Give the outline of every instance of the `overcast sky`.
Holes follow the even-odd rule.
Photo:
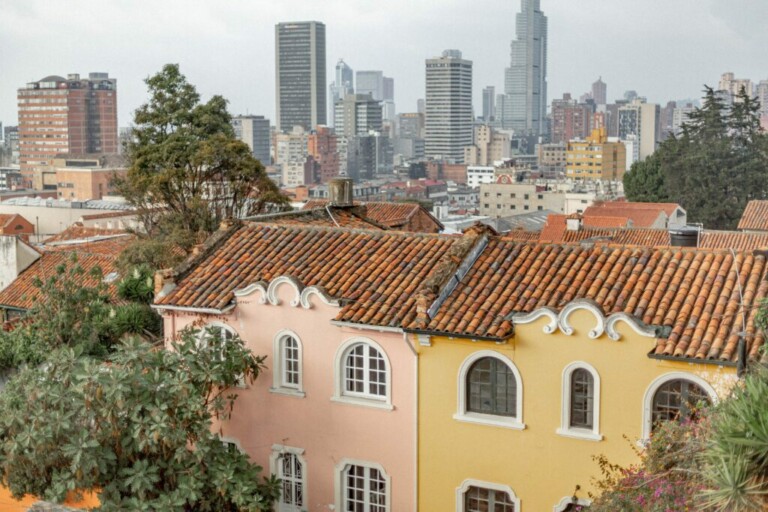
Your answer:
[[[119,125],[130,125],[132,111],[147,99],[143,79],[174,61],[204,98],[219,93],[230,101],[230,112],[265,115],[274,121],[274,24],[283,21],[317,20],[326,23],[328,80],[332,82],[335,63],[342,57],[354,70],[377,69],[394,78],[397,112],[415,111],[417,98],[424,97],[424,60],[452,47],[474,62],[475,113],[481,110],[481,88],[491,84],[502,90],[504,71],[509,62],[509,41],[515,37],[514,19],[520,0],[86,0],[2,0],[0,7],[0,123],[17,124],[16,89],[48,75],[105,71],[118,79]],[[768,78],[768,0],[541,0],[542,8],[549,20],[548,102],[568,91],[578,97],[600,76],[608,85],[609,102],[631,88],[655,102],[699,96],[703,83],[716,85],[722,72],[731,71],[756,82]]]

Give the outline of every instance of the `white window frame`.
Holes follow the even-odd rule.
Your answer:
[[[391,477],[381,464],[357,459],[343,458],[335,465],[335,478],[336,510],[344,510],[346,491],[346,470],[348,466],[360,466],[376,470],[381,474],[384,479],[386,488],[385,491],[385,498],[386,502],[385,507],[386,512],[393,511],[391,497]]]
[[[369,407],[393,411],[392,398],[392,373],[390,361],[384,349],[372,339],[364,337],[353,337],[341,344],[336,352],[334,362],[334,394],[331,399],[333,402]],[[363,344],[373,348],[379,352],[386,366],[386,383],[384,396],[362,393],[352,393],[346,392],[346,359],[349,352],[358,344]]]
[[[304,504],[301,509],[298,509],[294,506],[284,504],[278,501],[275,502],[276,512],[294,512],[301,510],[309,510],[308,499],[308,481],[307,462],[304,456],[305,450],[302,448],[287,446],[280,444],[273,444],[269,460],[270,466],[270,473],[274,475],[279,475],[280,459],[284,454],[290,454],[296,456],[302,466],[302,495]]]
[[[561,425],[556,431],[557,434],[567,437],[595,441],[600,441],[604,438],[600,431],[600,377],[596,369],[591,365],[582,361],[576,361],[566,366],[562,373]],[[591,429],[572,427],[570,424],[571,400],[571,379],[574,372],[579,369],[587,371],[591,374],[593,381],[593,416],[592,421],[593,425]]]
[[[273,384],[270,390],[271,392],[286,395],[297,397],[305,397],[303,382],[303,344],[299,336],[293,331],[286,329],[282,329],[276,334],[273,341],[273,357],[274,365],[272,373],[273,375]],[[298,385],[286,385],[283,380],[285,368],[284,354],[283,349],[283,340],[288,337],[292,337],[297,342],[298,358]]]
[[[218,321],[212,321],[202,326],[198,334],[197,344],[198,348],[202,347],[205,340],[206,335],[209,328],[221,328],[223,333],[228,333],[233,337],[238,336],[237,331],[232,327],[224,322]]]
[[[462,362],[458,374],[458,384],[457,411],[453,417],[457,421],[522,430],[526,428],[523,418],[523,382],[519,371],[511,359],[502,353],[490,350],[482,350],[473,353]],[[508,366],[514,374],[516,381],[516,417],[510,417],[471,412],[467,410],[467,378],[470,369],[475,362],[486,357],[491,357],[499,360]]]
[[[713,404],[718,403],[718,397],[716,392],[712,386],[704,379],[692,373],[676,371],[678,372],[669,372],[659,376],[651,382],[645,393],[643,401],[642,422],[642,436],[641,440],[643,444],[649,441],[652,428],[652,415],[653,399],[656,392],[661,386],[670,381],[680,379],[687,380],[701,387],[710,397]]]
[[[558,504],[553,507],[553,512],[563,512],[569,505],[574,504],[572,496],[568,496],[562,498]],[[591,506],[592,502],[590,499],[586,499],[578,498],[575,504],[582,506]]]
[[[456,512],[465,512],[465,494],[469,489],[471,487],[478,487],[496,491],[505,492],[510,496],[510,500],[514,503],[515,512],[520,512],[521,508],[520,500],[510,486],[502,484],[495,483],[472,479],[465,479],[462,483],[456,490]]]
[[[219,439],[222,444],[229,446],[234,446],[240,453],[246,454],[241,445],[239,440],[233,437],[218,435]]]

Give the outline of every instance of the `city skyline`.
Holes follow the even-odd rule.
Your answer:
[[[286,5],[264,2],[235,2],[220,10],[200,2],[166,3],[135,10],[128,2],[103,2],[80,10],[78,1],[65,4],[12,0],[5,4],[0,28],[0,120],[5,125],[17,124],[16,90],[47,75],[104,71],[120,80],[118,124],[128,126],[132,111],[147,100],[143,79],[159,71],[164,63],[177,62],[204,98],[219,93],[229,100],[231,114],[258,114],[274,119],[274,24],[286,21],[316,20],[327,24],[327,76],[341,57],[354,69],[382,69],[397,82],[395,101],[399,113],[416,111],[416,100],[424,97],[423,61],[447,48],[457,48],[474,63],[473,100],[475,115],[482,115],[482,88],[491,85],[503,90],[503,68],[508,65],[510,41],[515,37],[513,20],[520,3],[510,0],[455,1],[436,5],[413,5],[395,2],[384,5],[343,3],[337,0],[322,3],[296,2]],[[760,67],[762,49],[768,42],[768,35],[761,32],[759,23],[768,16],[768,5],[756,1],[738,0],[732,3],[652,0],[642,3],[643,16],[637,16],[637,4],[624,1],[608,3],[592,0],[576,3],[563,0],[542,0],[542,8],[549,20],[549,99],[570,91],[577,98],[600,76],[609,85],[609,102],[631,88],[655,102],[698,96],[703,84],[716,85],[721,73],[729,71],[757,82],[768,77],[768,71]],[[370,32],[387,26],[386,37],[370,38]],[[600,30],[583,31],[585,23]],[[491,16],[477,16],[477,12],[488,12]]]

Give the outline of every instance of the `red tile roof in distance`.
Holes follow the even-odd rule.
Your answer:
[[[756,306],[768,291],[765,255],[715,250],[571,245],[524,243],[495,239],[488,246],[427,326],[427,330],[461,336],[505,339],[514,333],[510,314],[531,311],[546,306],[559,310],[574,299],[590,299],[596,302],[606,315],[622,311],[650,325],[668,329],[669,337],[660,337],[653,353],[660,355],[712,360],[735,361],[740,333],[744,331],[749,358],[756,359],[765,339],[755,324]],[[739,306],[741,292],[744,306]]]
[[[283,225],[340,227],[362,229],[387,229],[387,227],[365,216],[365,210],[358,207],[346,208],[324,206],[316,208],[275,214],[264,215],[248,218],[249,221],[270,223]]]
[[[435,224],[442,230],[443,225],[426,210],[417,203],[374,202],[362,202],[354,201],[355,205],[365,206],[367,211],[365,216],[389,228],[396,228],[404,226],[415,216],[421,211],[433,219]],[[329,203],[325,200],[308,200],[301,209],[312,209],[322,207]]]
[[[761,231],[768,231],[768,200],[751,200],[748,203],[740,219],[738,226],[738,230]]]

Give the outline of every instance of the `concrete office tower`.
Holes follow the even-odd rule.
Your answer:
[[[441,56],[426,60],[426,76],[425,157],[435,159],[463,163],[464,149],[473,143],[472,78],[472,61],[463,59],[460,50],[445,50]]]
[[[369,94],[375,101],[380,101],[384,100],[384,80],[385,78],[382,71],[370,70],[356,71],[356,92],[359,94]]]
[[[51,165],[56,154],[71,153],[75,154],[118,153],[116,79],[110,78],[107,73],[90,73],[88,78],[81,79],[79,74],[70,74],[65,78],[53,75],[31,83],[18,90],[20,168],[25,184],[36,189],[56,189],[55,172]]]
[[[603,105],[607,104],[607,84],[602,81],[601,77],[599,77],[598,81],[594,82],[592,85],[591,95],[596,105]]]
[[[339,59],[335,69],[335,79],[329,88],[330,95],[328,119],[333,123],[334,119],[334,110],[336,102],[344,98],[346,95],[354,93],[354,76],[352,68],[345,63],[343,59]]]
[[[334,116],[336,133],[340,136],[347,137],[366,134],[370,131],[381,131],[382,127],[382,108],[381,103],[375,100],[368,94],[353,94],[347,96],[342,100],[336,103]]]
[[[382,110],[384,120],[394,122],[396,114],[394,99],[394,78],[383,76],[383,87]]]
[[[482,96],[483,100],[482,111],[482,117],[483,121],[487,123],[495,120],[495,102],[496,98],[494,86],[488,86],[483,89]]]
[[[658,138],[658,118],[660,114],[660,108],[658,104],[653,104],[645,103],[638,99],[629,104],[621,106],[618,110],[618,136],[621,141],[634,140],[638,146],[638,154],[639,160],[643,160],[654,152]]]
[[[275,27],[276,97],[276,126],[278,131],[290,131],[295,126],[301,126],[308,130],[318,125],[325,125],[327,112],[326,101],[326,43],[325,24],[314,21],[308,22],[292,22],[280,23]]]
[[[271,165],[270,150],[270,121],[262,116],[237,116],[232,118],[232,124],[236,138],[246,143],[249,147],[254,157],[260,161],[265,166]]]
[[[502,128],[515,130],[516,135],[543,135],[546,129],[547,85],[546,77],[547,57],[547,19],[540,9],[540,0],[521,0],[521,12],[516,15],[516,33],[517,39],[511,42],[511,63],[505,74],[505,93],[508,97],[502,117]]]

